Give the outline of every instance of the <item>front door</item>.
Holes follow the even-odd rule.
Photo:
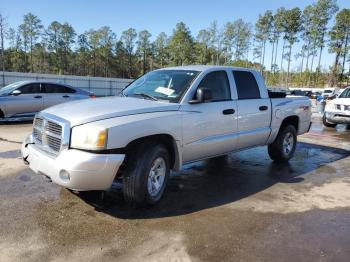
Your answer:
[[[37,112],[41,111],[43,107],[43,99],[40,88],[40,83],[33,83],[29,84],[26,84],[16,89],[21,92],[19,95],[13,96],[15,95],[10,95],[7,102],[6,107],[6,115],[10,117],[22,117],[33,116]]]
[[[203,79],[198,86],[211,89],[212,93],[212,100],[205,103],[183,105],[180,110],[183,111],[183,162],[193,161],[211,156],[223,154],[235,150],[237,139],[237,120],[236,116],[237,108],[236,101],[232,101],[230,86],[226,71],[215,71],[207,74]]]

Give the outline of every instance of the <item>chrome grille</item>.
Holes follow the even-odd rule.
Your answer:
[[[62,126],[51,121],[48,121],[46,126],[46,130],[51,133],[56,135],[61,136],[62,134]]]
[[[62,139],[58,138],[52,136],[48,135],[46,136],[47,142],[47,143],[49,147],[50,148],[55,151],[59,151],[61,146],[61,140]]]
[[[43,119],[42,118],[38,118],[38,117],[34,119],[34,126],[37,127],[42,127],[43,125]]]
[[[33,130],[33,135],[35,139],[41,143],[42,143],[42,132],[39,130],[35,128]]]
[[[34,120],[33,129],[33,136],[38,142],[42,143],[42,135],[43,123],[43,119],[38,117],[37,116]]]
[[[37,117],[34,119],[33,130],[33,136],[35,143],[39,145],[45,150],[55,154],[61,151],[62,145],[63,128],[60,124],[47,119],[43,117]]]

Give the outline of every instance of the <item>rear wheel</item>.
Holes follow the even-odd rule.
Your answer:
[[[126,169],[123,176],[123,192],[125,200],[131,204],[139,206],[152,205],[156,204],[161,198],[166,186],[170,171],[170,160],[169,153],[164,145],[146,144],[128,153],[127,158]]]
[[[297,140],[296,130],[294,126],[290,125],[288,125],[281,129],[278,134],[274,142],[268,146],[268,153],[272,160],[280,162],[285,162],[292,158],[294,154],[296,148]]]
[[[323,124],[324,126],[333,128],[336,127],[337,124],[331,123],[328,122],[326,118],[326,116],[324,113],[322,120],[323,120]]]

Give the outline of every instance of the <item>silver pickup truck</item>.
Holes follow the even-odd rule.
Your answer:
[[[231,152],[253,147],[267,145],[270,157],[276,161],[288,161],[294,154],[298,135],[308,132],[311,124],[311,103],[307,97],[287,97],[283,95],[269,92],[266,88],[262,76],[256,71],[242,68],[217,66],[185,66],[157,70],[149,73],[136,80],[124,89],[120,97],[111,97],[71,102],[49,108],[37,114],[33,124],[33,132],[25,140],[22,146],[22,157],[34,172],[49,177],[53,182],[70,189],[79,191],[100,190],[108,190],[115,179],[123,179],[123,193],[126,200],[134,205],[155,204],[161,199],[171,170],[179,170],[186,163],[227,154]]]

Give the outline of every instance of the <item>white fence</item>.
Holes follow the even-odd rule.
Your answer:
[[[76,87],[81,88],[85,90],[93,92],[97,96],[112,96],[117,94],[128,84],[133,80],[129,79],[112,78],[94,77],[89,77],[79,76],[65,75],[43,74],[30,73],[10,72],[6,72],[0,71],[0,87],[5,86],[14,82],[28,80],[38,80],[54,82],[67,84]]]

